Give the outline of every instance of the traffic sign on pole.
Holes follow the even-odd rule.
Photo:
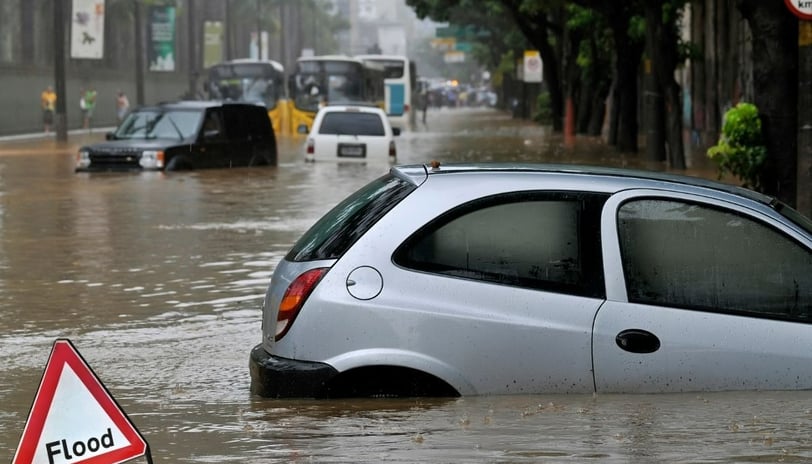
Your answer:
[[[145,440],[69,340],[56,339],[12,464],[116,464],[147,454],[149,448]]]
[[[789,8],[791,12],[799,18],[806,21],[812,21],[812,0],[785,0],[785,5]]]
[[[543,79],[543,64],[538,50],[526,50],[524,53],[523,72],[524,82],[531,83],[540,83]]]

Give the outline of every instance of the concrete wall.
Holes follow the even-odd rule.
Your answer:
[[[54,85],[54,72],[11,67],[0,67],[0,109],[0,135],[9,135],[39,132],[43,130],[40,94],[49,85]],[[66,117],[68,130],[82,127],[81,112],[79,106],[79,96],[80,88],[93,85],[97,92],[97,100],[92,127],[108,127],[116,125],[116,113],[115,100],[119,88],[127,94],[132,107],[136,106],[135,84],[134,75],[125,75],[108,71],[101,72],[92,79],[73,77],[67,77]],[[145,104],[156,103],[160,101],[175,100],[188,91],[189,79],[180,73],[174,73],[147,73],[145,84]]]

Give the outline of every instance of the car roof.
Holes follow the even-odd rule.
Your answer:
[[[469,173],[539,173],[610,177],[629,181],[629,186],[640,187],[652,186],[651,182],[664,182],[676,186],[687,186],[710,189],[732,195],[743,197],[773,208],[778,202],[775,198],[745,188],[706,179],[670,173],[640,170],[636,169],[605,167],[601,166],[533,163],[458,163],[444,164],[434,161],[429,164],[423,165],[410,165],[396,166],[392,168],[392,173],[417,185],[421,183],[429,176]]]
[[[229,65],[242,64],[252,64],[269,63],[275,69],[280,72],[284,72],[284,66],[280,62],[273,60],[261,60],[254,58],[239,58],[235,59],[229,60],[216,64],[215,66]]]
[[[378,113],[384,112],[381,108],[373,104],[356,104],[336,103],[334,104],[330,104],[320,109],[320,111],[329,112],[355,112]]]
[[[138,108],[140,110],[165,110],[169,109],[184,110],[201,110],[215,107],[234,106],[250,107],[261,106],[253,103],[210,100],[182,100],[180,101],[175,101],[161,102],[154,105],[143,106]]]

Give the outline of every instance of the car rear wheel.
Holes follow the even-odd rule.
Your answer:
[[[331,381],[327,387],[326,396],[332,398],[362,397],[375,398],[434,397],[457,397],[461,395],[446,382],[429,374],[414,369],[392,366],[372,366],[350,370],[341,374]]]

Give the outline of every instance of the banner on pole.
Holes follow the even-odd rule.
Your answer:
[[[71,17],[71,58],[78,59],[102,59],[104,48],[104,26],[105,4],[104,0],[73,0],[73,5]]]
[[[169,6],[151,6],[149,9],[149,45],[148,49],[149,71],[175,71],[175,34],[176,16],[175,7]]]
[[[223,23],[220,21],[206,21],[204,24],[204,68],[208,68],[223,61]]]

